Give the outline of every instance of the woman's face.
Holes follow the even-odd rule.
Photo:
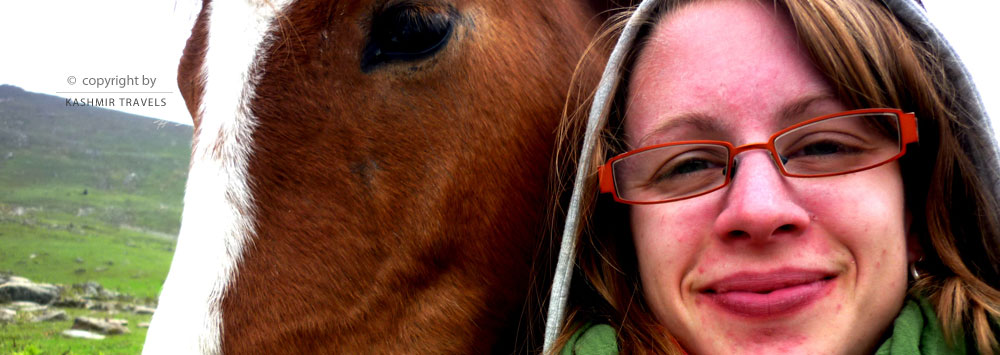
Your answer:
[[[900,309],[907,288],[908,228],[900,171],[897,162],[857,173],[823,178],[789,178],[782,176],[766,150],[751,150],[736,156],[740,166],[729,186],[706,195],[669,203],[631,207],[631,221],[644,296],[656,317],[689,352],[707,354],[756,353],[791,353],[834,354],[872,352]],[[806,119],[847,110],[804,52],[786,15],[777,15],[775,6],[743,1],[715,1],[688,5],[660,20],[638,58],[630,80],[629,103],[624,129],[630,149],[673,141],[702,139],[725,140],[737,145],[767,141],[774,132]]]

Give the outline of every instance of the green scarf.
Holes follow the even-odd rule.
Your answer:
[[[947,343],[937,317],[929,302],[924,298],[908,298],[901,312],[894,322],[891,336],[883,342],[876,352],[876,355],[889,355],[912,354],[930,355],[943,354],[966,354],[965,344],[960,341],[956,342],[954,347],[950,347]],[[962,339],[961,335],[958,339]]]
[[[906,355],[915,354],[926,355],[949,354],[966,354],[965,343],[957,342],[954,347],[950,347],[946,341],[934,310],[925,298],[908,298],[894,322],[891,334],[876,351],[876,355]],[[566,346],[562,348],[560,355],[607,355],[618,354],[616,331],[608,324],[587,324],[572,335]]]
[[[574,333],[570,339],[560,352],[560,355],[616,355],[619,353],[617,343],[616,332],[609,324],[586,324]]]

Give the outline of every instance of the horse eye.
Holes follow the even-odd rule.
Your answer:
[[[453,26],[453,16],[445,13],[428,13],[410,5],[397,5],[386,9],[376,14],[372,24],[372,28],[367,45],[362,52],[361,65],[361,70],[367,73],[384,63],[395,62],[416,61],[430,57],[445,47],[450,37]]]

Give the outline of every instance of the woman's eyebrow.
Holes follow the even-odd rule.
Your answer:
[[[705,132],[709,133],[724,132],[727,126],[724,120],[714,116],[698,112],[686,112],[666,118],[663,123],[654,130],[639,139],[637,147],[652,145],[648,141],[654,138],[659,138],[657,143],[682,139],[682,137],[670,138],[668,133],[684,128],[689,128],[697,132]],[[782,106],[777,115],[778,126],[775,130],[783,128],[802,121],[802,114],[815,104],[826,102],[837,102],[836,97],[829,93],[824,92],[816,94],[803,96]]]
[[[837,102],[837,99],[830,93],[823,92],[816,94],[801,97],[782,106],[778,116],[779,129],[800,122],[804,119],[813,118],[811,117],[801,117],[807,110],[811,106],[817,103],[828,101]]]
[[[689,127],[698,132],[720,132],[724,131],[723,125],[719,118],[707,114],[696,112],[683,113],[664,120],[666,121],[654,130],[640,138],[638,142],[640,147],[648,145],[647,142],[651,138],[663,136],[672,131],[676,131],[680,128],[685,128]]]

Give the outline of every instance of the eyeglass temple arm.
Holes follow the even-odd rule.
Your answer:
[[[614,187],[613,170],[611,166],[611,161],[597,168],[598,169],[600,192],[603,193],[611,193],[614,191]]]
[[[911,112],[912,113],[902,113],[900,116],[902,147],[905,152],[905,146],[911,143],[918,142],[918,126],[916,120],[915,114]]]

